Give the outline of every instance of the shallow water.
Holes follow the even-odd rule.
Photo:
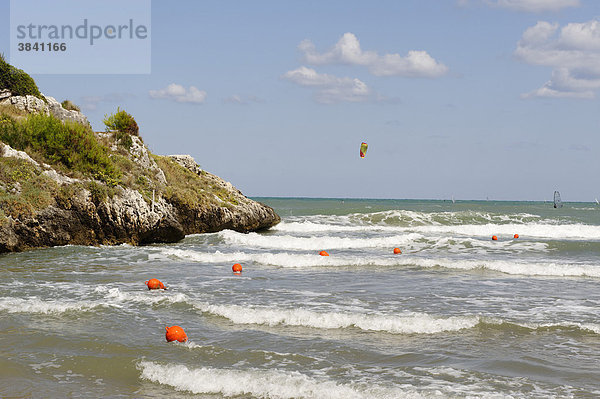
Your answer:
[[[0,268],[5,282],[0,288],[0,353],[0,396],[4,397],[341,398],[406,398],[475,397],[496,398],[599,397],[600,389],[600,208],[589,204],[567,204],[560,210],[550,204],[526,202],[466,202],[263,198],[280,213],[284,222],[267,232],[242,234],[230,231],[189,237],[177,244],[140,247],[61,247],[0,256]],[[165,342],[165,326],[182,325],[190,340],[185,344]],[[143,282],[156,276],[170,288],[166,291],[148,291]],[[231,273],[232,263],[241,263],[245,269],[240,277]],[[401,256],[392,254],[394,246],[403,249]],[[320,250],[329,251],[330,257],[318,256]]]

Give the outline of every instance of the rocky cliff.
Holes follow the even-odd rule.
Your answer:
[[[188,234],[210,232],[228,229],[245,232],[268,228],[281,221],[273,209],[246,197],[230,183],[201,169],[190,155],[159,156],[150,153],[139,136],[127,136],[127,141],[117,132],[93,133],[84,115],[77,111],[66,110],[52,97],[15,96],[0,87],[0,200],[0,252],[19,251],[34,248],[69,244],[88,245],[129,243],[134,245],[178,241]],[[44,141],[48,137],[60,141],[51,152]],[[73,133],[73,140],[67,138],[60,142],[63,130]],[[31,129],[47,129],[55,129],[50,133],[31,131]]]

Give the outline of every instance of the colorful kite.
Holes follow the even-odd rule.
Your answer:
[[[366,142],[362,142],[360,148],[360,157],[363,158],[365,157],[368,147],[368,146]]]

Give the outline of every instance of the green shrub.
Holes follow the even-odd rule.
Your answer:
[[[109,150],[100,144],[90,128],[73,122],[64,123],[52,116],[38,115],[32,114],[22,121],[8,120],[0,124],[0,139],[16,149],[25,150],[31,154],[36,153],[41,155],[46,163],[62,165],[67,168],[102,181],[111,186],[118,184],[122,174],[111,159]]]
[[[0,157],[0,181],[10,186],[18,182],[20,183],[28,180],[40,173],[32,163],[22,159],[11,157]]]
[[[70,100],[64,100],[61,104],[63,108],[67,110],[71,110],[80,112],[80,108]]]
[[[106,127],[106,132],[119,132],[137,136],[139,135],[139,128],[134,118],[129,114],[125,111],[118,108],[116,113],[111,115],[105,115],[103,121]]]
[[[0,53],[0,89],[8,89],[14,95],[22,96],[31,95],[35,96],[45,101],[46,101],[40,92],[34,80],[28,74],[21,70],[14,67],[6,62],[3,56]]]
[[[164,173],[168,184],[166,188],[161,188],[160,193],[170,202],[192,208],[199,205],[213,204],[219,206],[223,206],[230,207],[234,205],[238,205],[236,198],[227,190],[213,184],[210,179],[192,172],[171,159],[165,157],[153,155],[153,158]],[[222,200],[218,201],[215,196]]]
[[[124,132],[118,131],[114,132],[114,137],[117,144],[122,147],[129,151],[132,145],[133,145],[133,141],[130,134]]]
[[[36,175],[26,180],[21,182],[21,190],[20,194],[5,192],[7,191],[0,191],[0,209],[6,215],[19,219],[25,217],[31,216],[37,211],[45,208],[51,204],[53,200],[53,195],[58,191],[58,185],[51,179],[42,175]]]
[[[35,210],[32,204],[26,201],[22,196],[0,192],[0,208],[6,216],[10,216],[16,219],[21,219],[21,218],[30,216],[34,214]]]
[[[57,194],[55,198],[56,201],[59,206],[64,209],[71,209],[73,203],[73,199],[77,193],[77,192],[81,187],[78,183],[76,184],[65,184],[59,187]]]
[[[51,179],[43,175],[37,175],[22,185],[22,190],[21,195],[24,200],[31,204],[35,210],[47,208],[53,201],[53,194],[57,192],[58,188],[58,184]]]
[[[105,200],[108,196],[108,192],[106,186],[105,186],[94,181],[92,181],[87,184],[87,189],[91,192],[92,201],[97,205]]]
[[[115,189],[104,184],[95,181],[91,181],[86,184],[86,188],[90,191],[93,203],[97,205],[109,198],[111,198],[116,194]]]

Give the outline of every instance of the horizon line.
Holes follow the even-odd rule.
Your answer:
[[[358,197],[323,197],[301,196],[279,196],[257,195],[259,196],[249,195],[248,198],[262,198],[285,199],[313,199],[336,200],[385,200],[408,201],[452,201],[452,198],[447,199],[419,198],[380,198]],[[553,203],[553,199],[545,200],[529,200],[485,199],[458,199],[454,198],[454,202],[473,202],[477,201],[480,202],[530,202]],[[562,203],[586,203],[597,204],[595,201],[562,201]]]

